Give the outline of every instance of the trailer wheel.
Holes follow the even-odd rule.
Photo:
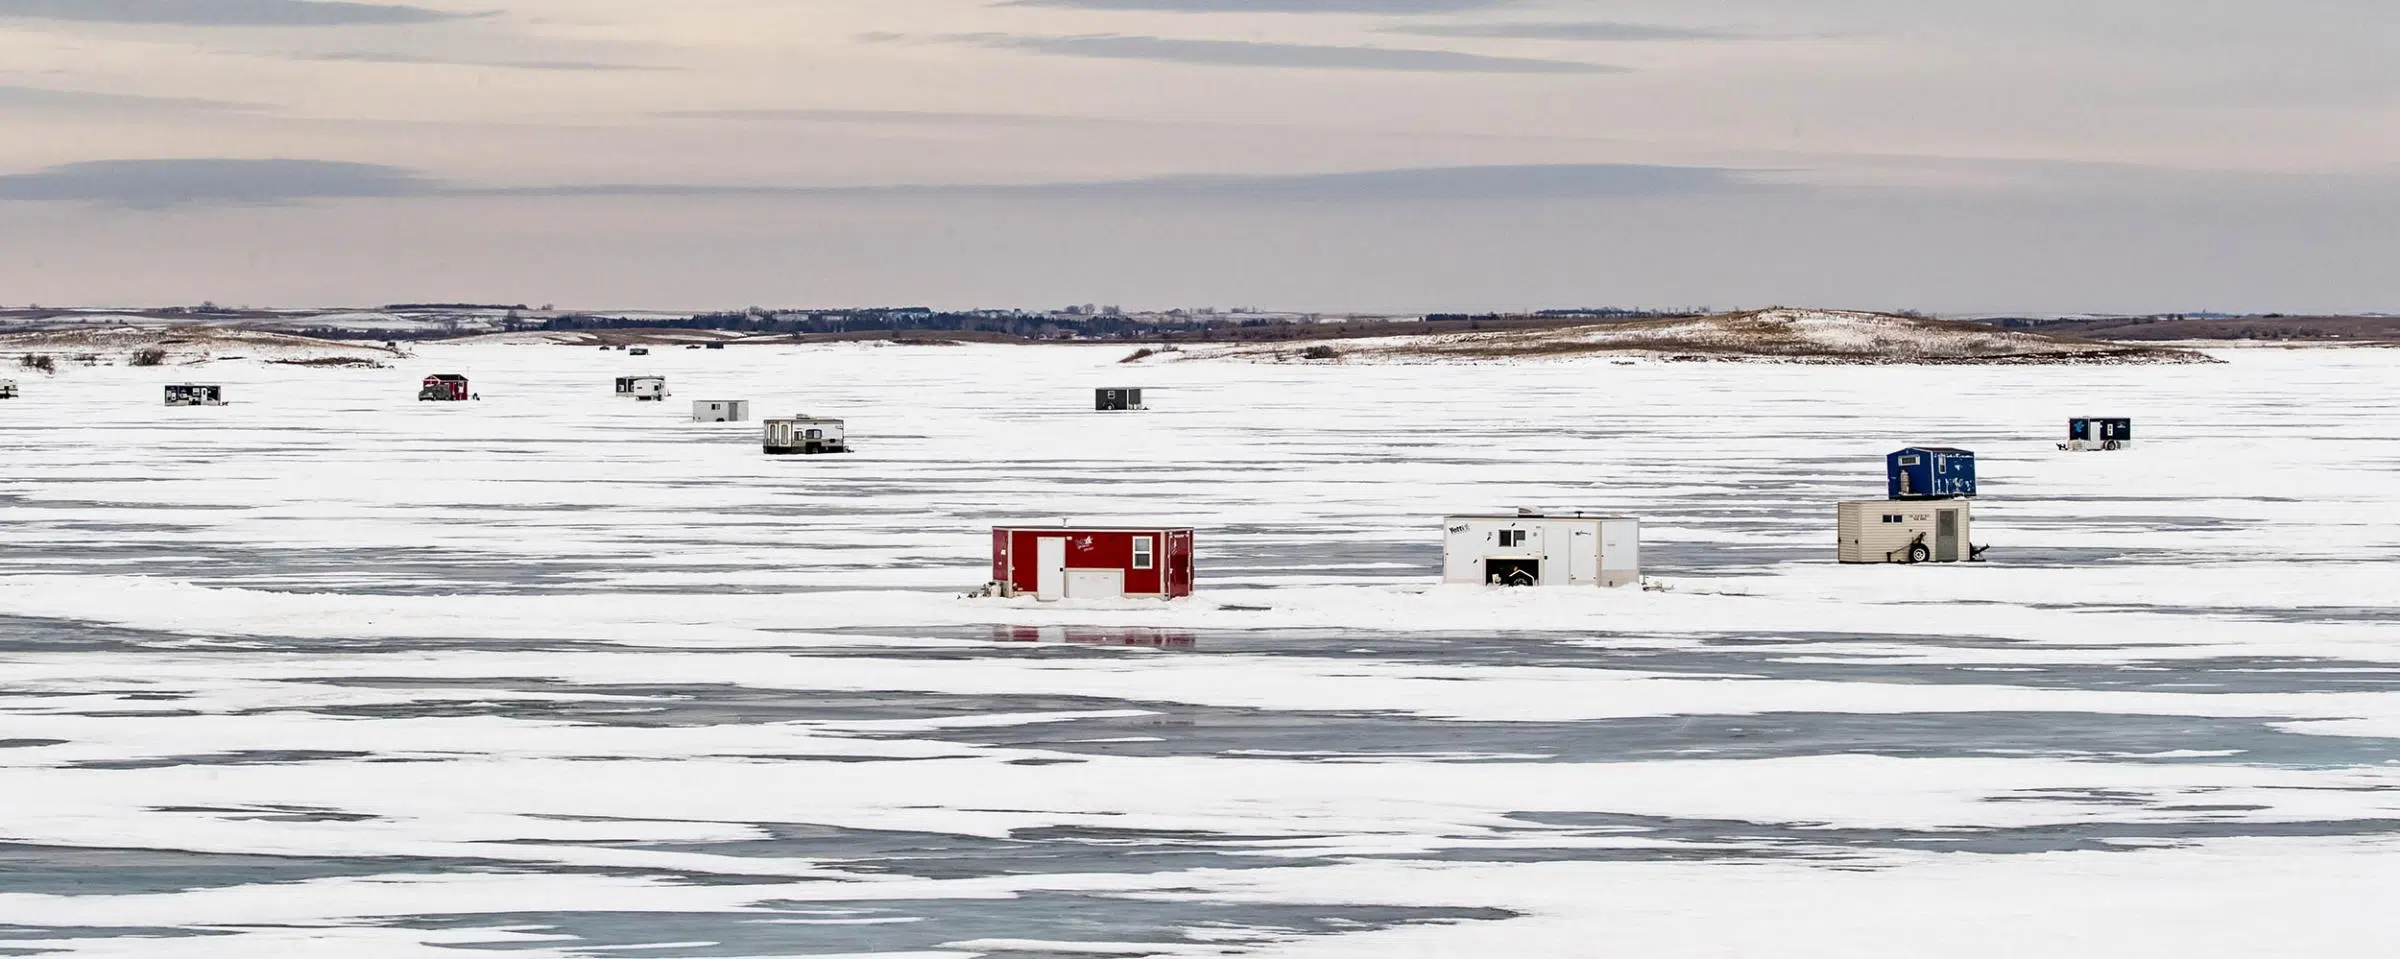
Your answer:
[[[1907,562],[1913,564],[1930,562],[1932,558],[1932,552],[1926,544],[1920,542],[1912,545],[1909,549]]]

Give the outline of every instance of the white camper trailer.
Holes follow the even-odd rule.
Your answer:
[[[665,377],[660,376],[629,376],[616,378],[616,394],[620,397],[628,397],[641,401],[660,401],[670,395],[667,390]]]
[[[1640,526],[1639,519],[1521,511],[1514,515],[1465,515],[1448,517],[1444,523],[1444,583],[1460,584],[1619,587],[1640,582]]]
[[[1978,550],[1970,544],[1972,500],[1962,498],[1933,500],[1870,500],[1841,502],[1838,507],[1839,559],[1841,563],[1908,563],[1972,561],[1978,559]]]
[[[750,402],[745,400],[722,400],[718,401],[694,401],[692,419],[695,422],[717,423],[722,422],[744,422],[750,418]]]
[[[802,415],[791,418],[771,418],[763,421],[763,446],[766,453],[774,455],[848,453],[844,421],[838,419],[816,418]]]

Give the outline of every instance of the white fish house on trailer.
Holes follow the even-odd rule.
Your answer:
[[[1516,515],[1457,515],[1444,520],[1444,583],[1456,584],[1620,587],[1640,582],[1640,522],[1635,518],[1585,515],[1580,513],[1550,514],[1521,509]]]
[[[1848,564],[1950,562],[1976,560],[1980,551],[1970,544],[1972,500],[1960,498],[1939,500],[1876,500],[1846,501],[1838,504],[1839,561]]]
[[[616,394],[621,397],[629,397],[641,401],[659,401],[670,395],[667,391],[665,378],[661,376],[628,376],[616,378]]]
[[[722,400],[718,401],[694,401],[692,418],[694,422],[744,422],[750,418],[750,402],[745,400]]]
[[[771,418],[763,421],[763,452],[772,455],[847,453],[845,423],[841,419],[818,418],[803,415],[790,418]]]

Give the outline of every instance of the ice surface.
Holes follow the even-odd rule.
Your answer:
[[[2373,895],[2400,878],[2400,491],[2400,351],[2235,349],[2215,366],[1836,367],[1567,361],[1471,366],[1117,365],[1123,348],[832,346],[622,352],[490,342],[425,348],[389,370],[208,363],[233,406],[166,410],[157,389],[195,371],[68,366],[0,404],[0,836],[0,951],[91,956],[837,956],[2256,955],[2381,956],[2400,946]],[[965,600],[987,574],[990,525],[1062,518],[1197,526],[1201,591],[1178,603]],[[1523,505],[1640,515],[1653,591],[1509,592],[1435,585],[1440,515]],[[1880,495],[1882,453],[1921,442],[1976,449],[1985,486],[1974,526],[1990,564],[1846,569],[1832,563],[1833,502]],[[684,392],[849,419],[855,454],[767,459],[750,424],[691,424],[681,408],[614,398],[613,377],[655,372]],[[2065,417],[2099,410],[2141,421],[2142,446],[2102,455],[2057,452]],[[416,383],[429,372],[467,374],[482,402],[418,403]],[[1150,413],[1093,414],[1090,388],[1143,385]]]

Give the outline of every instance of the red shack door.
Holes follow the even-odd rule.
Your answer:
[[[1014,585],[1011,570],[1010,544],[1011,531],[1004,529],[994,529],[993,534],[992,563],[991,582]]]
[[[1193,533],[1187,530],[1168,531],[1166,538],[1166,596],[1172,598],[1192,595],[1194,583]]]

